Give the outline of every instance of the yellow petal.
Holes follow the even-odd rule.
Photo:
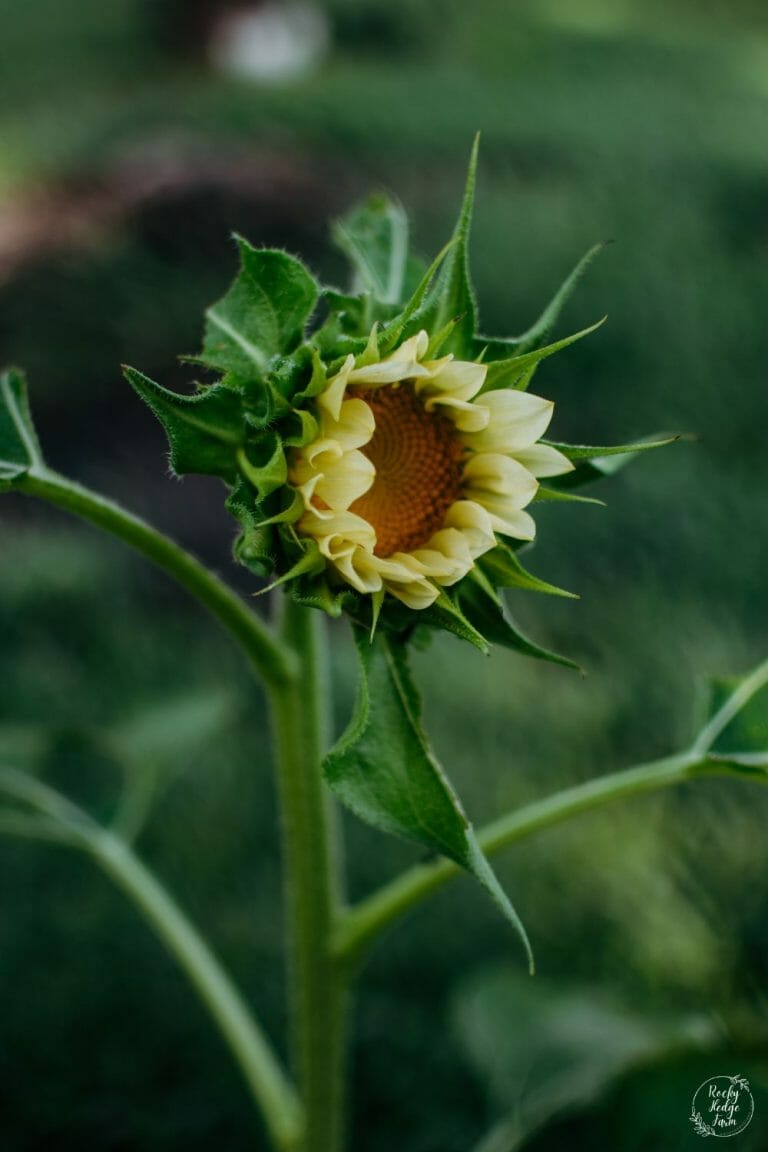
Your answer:
[[[487,427],[478,433],[465,434],[465,442],[477,452],[497,452],[512,454],[529,447],[543,435],[550,422],[554,406],[552,402],[528,393],[508,390],[500,390],[483,394],[475,403],[489,410],[489,419]]]

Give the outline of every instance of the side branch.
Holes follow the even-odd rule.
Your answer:
[[[16,490],[45,501],[74,514],[117,537],[154,563],[184,587],[213,614],[243,649],[256,670],[268,684],[277,685],[291,681],[295,673],[295,660],[292,653],[277,639],[235,592],[184,549],[139,518],[113,502],[67,479],[47,470],[33,469],[16,483]]]
[[[532,834],[565,821],[578,814],[624,798],[674,785],[702,776],[739,774],[733,764],[702,758],[700,753],[688,752],[614,773],[566,789],[552,796],[525,806],[493,822],[478,832],[478,840],[485,854],[491,855]],[[349,912],[341,924],[336,939],[336,953],[339,958],[350,959],[360,957],[384,929],[424,898],[441,888],[460,873],[460,869],[448,859],[440,858],[433,862],[414,866],[364,900]],[[745,772],[746,778],[755,779],[754,772]]]

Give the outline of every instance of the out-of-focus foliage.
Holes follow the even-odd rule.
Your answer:
[[[563,322],[572,331],[609,311],[600,333],[539,369],[567,439],[677,427],[700,437],[627,472],[604,493],[609,508],[541,506],[537,569],[583,594],[580,604],[512,599],[523,624],[588,667],[587,679],[497,650],[489,661],[446,638],[416,664],[436,745],[476,822],[558,786],[683,745],[711,674],[741,671],[765,656],[766,326],[768,31],[762,5],[594,0],[440,5],[331,5],[337,45],[322,70],[298,84],[264,89],[223,80],[166,45],[151,2],[0,3],[0,184],[11,220],[52,194],[58,237],[37,258],[16,262],[0,286],[0,361],[24,363],[35,380],[40,429],[52,462],[121,497],[227,571],[230,540],[215,481],[167,481],[162,435],[118,376],[128,358],[171,387],[185,379],[172,357],[199,346],[198,315],[225,288],[233,260],[229,231],[299,252],[328,280],[342,273],[324,237],[327,220],[375,183],[394,191],[410,208],[420,251],[434,252],[449,230],[473,131],[484,130],[473,256],[483,331],[521,329],[578,256],[597,240],[616,240],[591,268]],[[112,738],[162,701],[198,712],[200,696],[224,702],[221,717],[178,757],[166,735],[155,752],[165,788],[139,845],[210,934],[276,1035],[281,1028],[279,881],[272,789],[262,757],[264,714],[242,664],[188,602],[116,548],[13,497],[0,504],[0,750],[21,767],[36,766],[106,817],[124,764]],[[531,1149],[635,1148],[634,1132],[659,1146],[699,1147],[688,1119],[691,1095],[706,1076],[741,1071],[765,1083],[766,795],[755,786],[708,782],[596,813],[514,849],[498,866],[518,902],[548,986],[588,984],[647,1020],[695,1017],[720,1031],[717,1055],[674,1053],[540,1131]],[[254,1147],[250,1107],[227,1057],[179,976],[107,884],[64,851],[0,843],[0,1065],[5,1143],[24,1152],[45,1147],[138,1150]],[[458,1000],[515,947],[491,911],[459,887],[383,940],[363,981],[354,1057],[355,1146],[371,1152],[466,1152],[502,1111],[455,1022]],[[350,824],[349,849],[357,896],[411,857],[410,850]],[[105,226],[62,240],[62,224],[96,185],[113,197]],[[336,634],[339,729],[350,714],[354,678],[347,638]],[[142,182],[161,165],[177,165],[183,175],[152,196]],[[767,1109],[758,1095],[749,1140],[765,1143]],[[386,50],[372,48],[375,21],[390,23]]]

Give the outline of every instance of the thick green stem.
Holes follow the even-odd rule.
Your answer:
[[[238,595],[191,555],[139,518],[113,502],[55,473],[37,469],[31,471],[16,483],[17,490],[55,505],[84,519],[119,538],[173,577],[203,604],[235,638],[268,685],[290,680],[294,670],[292,654],[286,650]]]
[[[332,940],[337,919],[335,857],[327,797],[320,769],[325,734],[322,707],[324,690],[319,630],[322,624],[318,612],[300,607],[286,598],[283,632],[285,639],[302,659],[298,680],[272,691],[285,855],[287,927],[290,968],[293,1045],[305,1115],[304,1152],[337,1152],[342,1147],[344,1034],[346,990],[344,972],[332,954]]]

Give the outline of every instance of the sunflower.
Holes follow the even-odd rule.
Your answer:
[[[574,469],[572,464],[559,450],[539,442],[552,419],[553,403],[530,393],[506,389],[484,392],[488,365],[447,356],[428,360],[429,335],[422,329],[381,360],[358,367],[351,353],[316,398],[317,437],[291,453],[288,480],[301,494],[303,512],[296,526],[298,534],[313,539],[336,577],[362,594],[386,591],[413,610],[427,608],[439,597],[441,588],[456,584],[471,571],[477,558],[497,546],[496,534],[522,541],[533,540],[536,525],[526,509],[538,490],[538,478],[556,476]]]

